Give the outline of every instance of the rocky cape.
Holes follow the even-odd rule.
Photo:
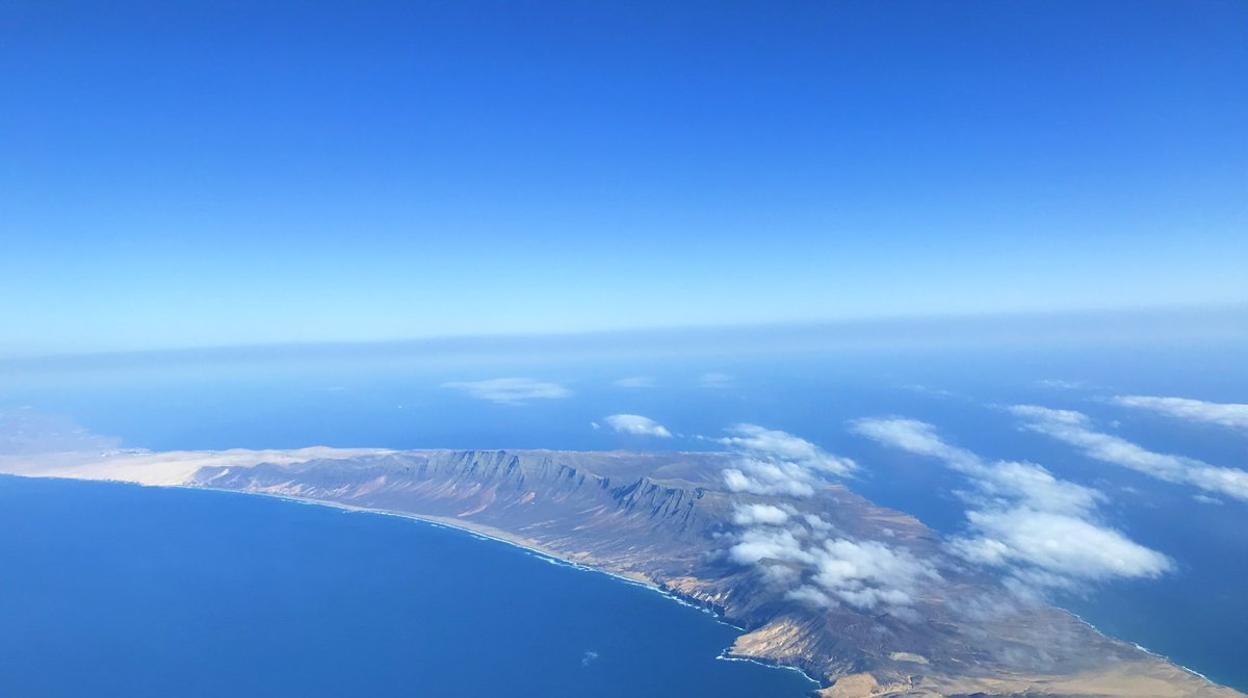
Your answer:
[[[820,696],[1063,696],[1220,697],[1242,696],[1130,644],[1110,638],[1063,610],[1008,592],[994,576],[960,563],[947,554],[938,535],[907,514],[875,506],[838,483],[822,482],[811,497],[791,498],[734,492],[725,487],[722,472],[734,462],[733,454],[700,452],[637,453],[615,452],[320,449],[154,453],[139,451],[0,456],[0,471],[22,475],[99,479],[259,493],[426,518],[505,539],[575,563],[638,580],[713,611],[745,631],[728,651],[731,656],[798,668],[821,683]],[[852,541],[883,544],[939,571],[924,578],[901,612],[847,603],[813,603],[775,580],[786,571],[784,560],[764,561],[768,566],[742,564],[729,551],[743,536],[742,510],[757,505]]]

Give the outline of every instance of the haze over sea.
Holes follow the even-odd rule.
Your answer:
[[[1228,403],[1248,401],[1244,338],[1232,331],[1164,340],[1092,318],[1075,334],[1031,332],[1027,342],[1013,341],[1009,322],[973,341],[935,338],[921,328],[830,330],[815,337],[783,329],[785,352],[710,334],[682,334],[679,358],[666,353],[664,336],[296,348],[7,361],[0,407],[9,413],[63,414],[94,434],[115,436],[124,447],[153,449],[289,448],[315,444],[404,448],[712,449],[725,428],[742,422],[783,429],[857,461],[863,468],[847,485],[880,504],[908,512],[945,534],[965,528],[962,476],[927,459],[884,448],[851,432],[852,419],[898,415],[931,423],[949,440],[987,458],[1035,461],[1062,478],[1102,490],[1107,523],[1176,562],[1161,578],[1074,587],[1056,599],[1098,627],[1241,690],[1248,689],[1247,616],[1248,540],[1242,534],[1248,503],[1108,464],[1024,426],[1006,407],[1024,404],[1079,411],[1101,429],[1149,449],[1231,468],[1248,466],[1248,432],[1176,419],[1113,402],[1121,395],[1179,396]],[[527,695],[798,696],[811,685],[797,673],[714,659],[735,633],[709,616],[617,579],[552,565],[515,548],[410,521],[230,494],[7,478],[0,480],[0,626],[7,628],[0,646],[0,694],[73,695],[105,685],[132,695],[258,694],[279,688],[289,695],[482,695],[503,685]],[[605,416],[645,414],[675,433],[661,440],[613,430]]]

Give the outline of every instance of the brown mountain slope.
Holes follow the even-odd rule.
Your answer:
[[[896,695],[1077,696],[1240,696],[1125,643],[1107,638],[1068,613],[1040,603],[1022,603],[986,574],[963,566],[944,553],[937,536],[912,517],[875,506],[838,484],[823,485],[811,498],[793,499],[728,492],[721,484],[720,471],[732,462],[728,454],[688,453],[645,454],[536,451],[404,451],[282,463],[208,465],[195,471],[187,485],[294,497],[361,508],[411,514],[501,536],[568,560],[651,583],[677,596],[712,608],[746,631],[731,649],[733,655],[798,667],[822,682],[826,696]],[[733,548],[747,533],[739,512],[752,504],[783,510],[788,530],[801,539],[822,536],[849,546],[878,545],[923,564],[910,598],[894,607],[809,602],[775,580],[793,573],[782,555],[750,566],[734,558]]]

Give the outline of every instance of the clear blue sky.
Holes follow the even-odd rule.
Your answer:
[[[0,9],[0,354],[793,321],[872,316],[1223,303],[1248,300],[1248,3],[1240,2],[596,2],[73,2],[9,0]]]

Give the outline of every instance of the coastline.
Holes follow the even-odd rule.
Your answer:
[[[448,517],[417,514],[409,512],[355,506],[332,501],[271,493],[186,485],[153,485],[157,487],[264,497],[300,504],[337,509],[342,511],[395,517],[424,523],[469,534],[478,538],[506,544],[542,558],[549,562],[606,575],[625,582],[650,589],[671,596],[651,579],[641,574],[631,576],[588,565],[568,558],[555,551],[529,539],[491,527]],[[131,482],[115,481],[121,484],[137,484]]]
[[[465,534],[480,539],[508,545],[551,564],[571,568],[578,571],[604,575],[620,582],[652,591],[675,603],[697,610],[711,617],[714,621],[744,634],[747,629],[732,622],[714,609],[666,589],[647,576],[638,573],[633,576],[614,572],[570,559],[553,550],[531,540],[491,527],[451,518],[356,506],[324,500],[269,493],[184,485],[145,485],[131,482],[115,481],[120,484],[232,494],[246,496],[260,496],[303,505],[324,507],[346,512],[395,517]],[[715,658],[720,661],[743,662],[774,669],[797,672],[813,685],[808,695],[816,695],[817,691],[830,685],[808,673],[800,667],[753,657],[732,655],[730,646],[722,650]]]
[[[43,479],[71,479],[150,487],[196,490],[262,496],[294,503],[337,509],[341,511],[391,516],[460,532],[477,538],[507,544],[548,563],[600,574],[657,592],[675,602],[705,612],[715,621],[747,636],[749,631],[724,615],[723,610],[698,598],[683,595],[678,584],[673,588],[642,573],[613,570],[590,554],[575,550],[564,552],[553,549],[525,536],[452,516],[442,516],[363,506],[299,495],[241,488],[223,488],[183,481],[175,484],[98,476],[96,471],[85,477],[72,474],[27,472],[10,474],[20,477]],[[1220,689],[1228,689],[1235,695],[1242,695],[1202,674],[1136,644],[1107,634],[1075,613],[1059,607],[1060,611],[1102,638],[1134,648],[1149,659],[1123,665],[1115,670],[1066,675],[1036,675],[1032,678],[1012,676],[1014,683],[1025,680],[1038,684],[1060,683],[1072,694],[1130,696],[1147,695],[1162,698],[1224,695]],[[847,681],[843,690],[838,676],[814,677],[800,666],[770,659],[768,653],[740,655],[734,653],[735,642],[713,658],[725,661],[740,661],[799,672],[810,684],[809,695],[869,695],[860,692],[845,693],[865,688]],[[1010,677],[966,676],[933,674],[932,681],[910,687],[936,695],[944,690],[958,693],[1013,690]],[[1205,689],[1188,686],[1188,692],[1170,690],[1184,685],[1193,679],[1216,692],[1206,694]]]
[[[1215,681],[1208,676],[1185,665],[1178,663],[1172,658],[1148,648],[1136,642],[1117,637],[1109,634],[1079,614],[1059,606],[1059,610],[1068,614],[1102,637],[1113,641],[1126,642],[1145,654],[1170,664],[1204,681],[1210,685],[1217,687],[1226,685]]]
[[[579,571],[605,575],[617,581],[652,591],[673,602],[704,613],[717,623],[731,628],[741,634],[748,633],[747,629],[731,621],[715,608],[666,588],[644,574],[616,572],[581,560],[577,560],[530,539],[492,527],[455,518],[357,506],[326,500],[267,492],[251,491],[184,484],[134,480],[111,477],[84,477],[78,474],[34,472],[8,472],[13,477],[58,480],[64,479],[91,482],[101,482],[145,488],[171,489],[264,497],[303,505],[330,508],[345,512],[390,516],[454,531],[481,539],[508,545],[549,563],[572,568]],[[716,660],[746,662],[770,668],[797,672],[812,684],[809,696],[830,685],[797,666],[751,657],[734,655],[730,644],[716,656]]]
[[[185,485],[144,485],[132,482],[116,481],[125,484],[228,493],[243,495],[257,495],[304,505],[325,507],[347,512],[396,517],[462,533],[481,539],[509,545],[552,564],[569,567],[581,571],[605,575],[618,581],[653,591],[676,603],[704,612],[717,622],[744,634],[747,629],[731,621],[713,608],[678,594],[665,588],[649,577],[641,573],[628,574],[616,572],[568,557],[535,541],[492,527],[451,517],[417,514],[409,512],[363,507],[325,500],[270,493]],[[800,667],[756,657],[734,655],[731,645],[720,652],[716,660],[752,663],[770,668],[797,672],[812,684],[810,696],[833,685],[811,675]],[[1136,643],[1108,635],[1078,614],[1061,607],[1060,611],[1068,614],[1100,636],[1111,641],[1128,643],[1147,655],[1179,669],[1201,680],[1211,687],[1223,686],[1204,675]]]

